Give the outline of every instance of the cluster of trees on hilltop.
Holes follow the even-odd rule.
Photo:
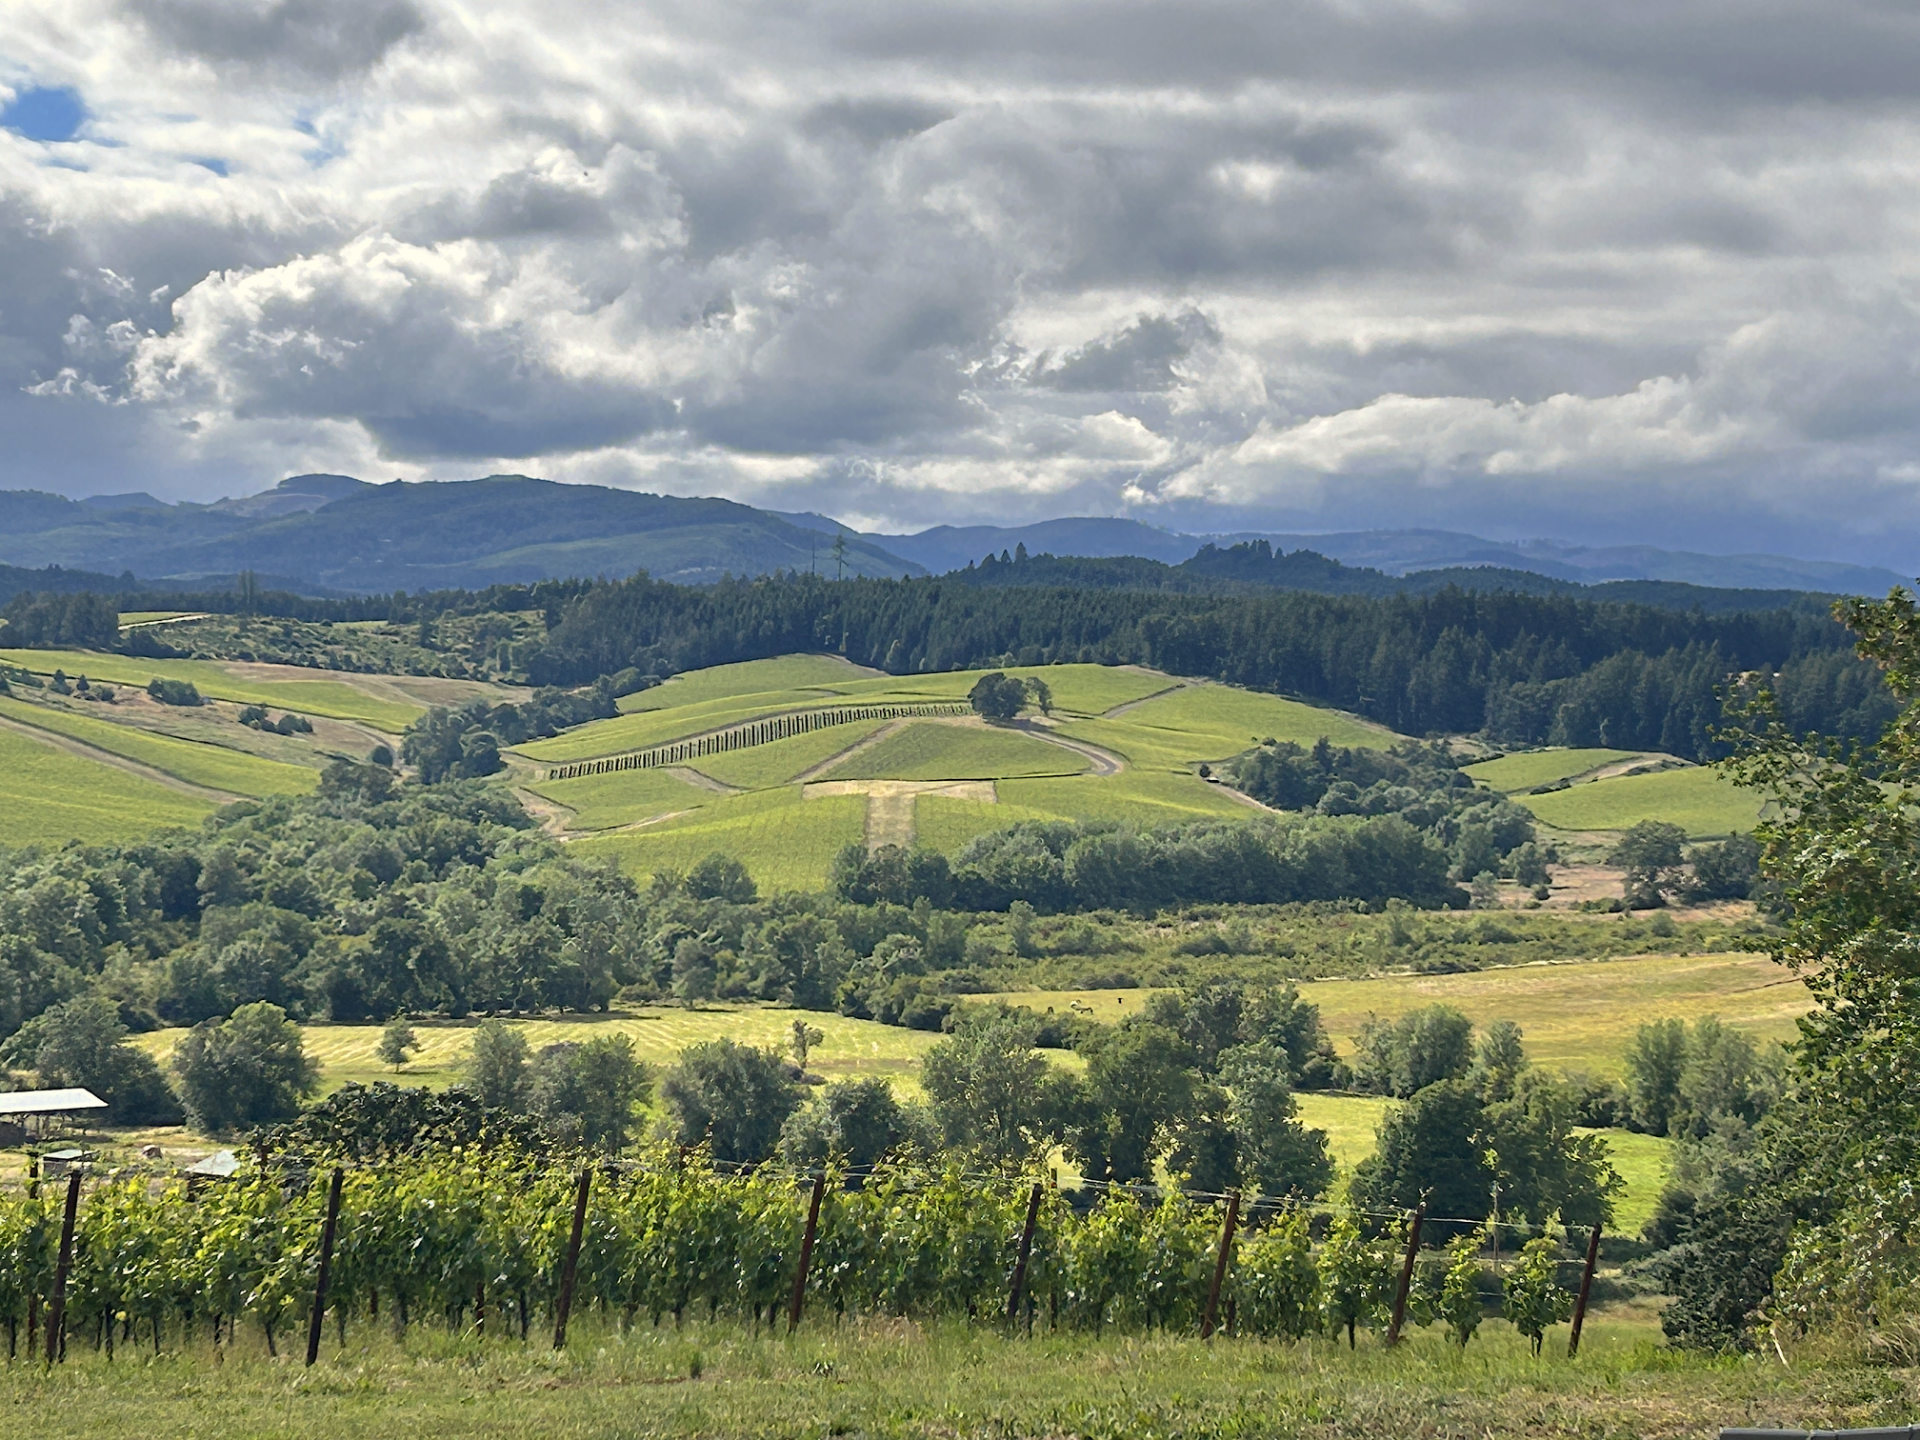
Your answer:
[[[1868,737],[1892,714],[1892,705],[1873,670],[1852,657],[1846,631],[1829,619],[1794,608],[1710,615],[1560,597],[1445,590],[1433,595],[1374,597],[1294,593],[1224,596],[972,586],[951,579],[835,582],[792,577],[688,589],[639,578],[588,588],[570,601],[527,667],[537,682],[572,685],[626,669],[659,674],[804,650],[826,650],[897,673],[1058,662],[1139,663],[1348,708],[1410,734],[1483,731],[1501,742],[1656,748],[1697,759],[1725,753],[1710,733],[1722,714],[1722,692],[1740,676],[1761,677],[1781,695],[1789,718],[1836,735]]]

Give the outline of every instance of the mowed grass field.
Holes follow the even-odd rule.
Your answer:
[[[318,771],[304,767],[261,758],[213,744],[179,739],[107,720],[0,696],[0,717],[65,737],[142,764],[188,782],[232,795],[259,798],[273,795],[306,793],[317,787]]]
[[[809,1053],[808,1070],[832,1080],[880,1075],[917,1092],[920,1059],[939,1035],[821,1012],[805,1012],[773,1006],[715,1006],[692,1010],[655,1006],[617,1014],[509,1021],[535,1050],[549,1044],[584,1041],[606,1034],[628,1035],[641,1058],[658,1069],[672,1064],[687,1046],[724,1037],[742,1044],[785,1049],[793,1021],[800,1017],[827,1037]],[[320,1063],[323,1088],[329,1091],[345,1083],[383,1080],[440,1088],[462,1078],[478,1020],[458,1022],[417,1022],[414,1027],[420,1048],[399,1073],[376,1059],[381,1025],[309,1025],[301,1028],[306,1049]],[[172,1028],[136,1037],[136,1044],[163,1060],[186,1031]]]
[[[1648,774],[1621,776],[1579,784],[1541,795],[1517,794],[1512,798],[1549,826],[1567,831],[1619,831],[1647,819],[1679,824],[1691,838],[1718,837],[1750,831],[1760,817],[1761,797],[1732,784],[1715,766],[1697,766]]]
[[[70,678],[82,675],[116,685],[144,687],[155,677],[189,681],[206,697],[364,723],[395,735],[424,712],[425,706],[395,698],[395,690],[373,676],[363,686],[344,679],[306,679],[290,667],[246,667],[224,662],[131,657],[99,652],[0,648],[0,660],[45,677],[63,669]]]
[[[103,763],[81,758],[38,739],[9,730],[0,730],[0,816],[4,816],[4,844],[59,846],[72,839],[91,844],[131,841],[169,827],[193,827],[218,807],[214,802]]]
[[[1622,1075],[1624,1051],[1639,1024],[1671,1016],[1692,1021],[1709,1014],[1762,1040],[1789,1040],[1813,1001],[1802,983],[1765,956],[1737,952],[1706,955],[1654,955],[1635,958],[1507,967],[1447,975],[1389,975],[1363,980],[1324,980],[1299,983],[1300,994],[1317,1006],[1337,1052],[1350,1056],[1357,1033],[1370,1016],[1389,1018],[1442,1002],[1460,1010],[1480,1028],[1502,1018],[1521,1026],[1527,1053],[1534,1063],[1603,1079]],[[1154,992],[1147,990],[1033,990],[980,997],[1065,1014],[1075,1001],[1087,1007],[1092,1019],[1113,1023],[1144,1008]]]

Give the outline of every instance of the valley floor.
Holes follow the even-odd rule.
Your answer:
[[[1531,1437],[1711,1437],[1722,1425],[1904,1425],[1920,1399],[1920,1382],[1911,1371],[1753,1357],[1705,1358],[1662,1350],[1651,1311],[1625,1306],[1591,1316],[1578,1360],[1567,1360],[1562,1326],[1538,1360],[1504,1323],[1489,1321],[1463,1353],[1433,1330],[1417,1331],[1394,1352],[1364,1333],[1355,1352],[1340,1342],[1071,1335],[1009,1340],[990,1327],[889,1321],[845,1325],[811,1314],[796,1337],[752,1335],[734,1321],[618,1330],[584,1316],[564,1354],[499,1336],[483,1340],[416,1330],[402,1346],[365,1328],[341,1351],[329,1329],[321,1363],[309,1372],[294,1358],[269,1359],[252,1333],[220,1357],[207,1348],[148,1357],[125,1347],[113,1362],[81,1345],[53,1372],[22,1360],[0,1367],[0,1408],[37,1440],[137,1433],[145,1439],[351,1436],[355,1440],[524,1436],[560,1440],[645,1436],[1150,1437]]]

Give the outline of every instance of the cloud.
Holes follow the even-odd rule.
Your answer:
[[[1186,7],[1096,5],[1090,0],[823,0],[817,5],[410,0],[16,0],[0,19],[0,95],[84,96],[85,121],[56,143],[0,127],[0,444],[38,483],[206,497],[312,467],[419,479],[503,468],[860,515],[895,526],[1131,510],[1185,525],[1440,524],[1508,533],[1720,543],[1907,561],[1920,517],[1920,302],[1913,265],[1920,209],[1905,161],[1920,138],[1920,17],[1868,0],[1551,8],[1509,0],[1198,0]]]

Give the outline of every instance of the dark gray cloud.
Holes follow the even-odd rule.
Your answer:
[[[148,29],[156,41],[178,53],[200,59],[223,71],[234,67],[336,80],[376,65],[397,44],[424,29],[425,18],[415,0],[141,0],[127,8],[132,17]]]
[[[1695,0],[1575,7],[1493,0],[1200,0],[1177,8],[1074,0],[857,1],[453,6],[449,0],[19,0],[0,21],[0,91],[74,87],[90,118],[70,142],[0,133],[0,449],[30,459],[36,482],[86,489],[120,455],[119,487],[202,495],[302,468],[453,477],[500,464],[569,478],[733,496],[898,526],[1119,510],[1186,526],[1405,524],[1896,559],[1914,549],[1920,500],[1920,208],[1899,158],[1920,142],[1920,13],[1888,3]]]

